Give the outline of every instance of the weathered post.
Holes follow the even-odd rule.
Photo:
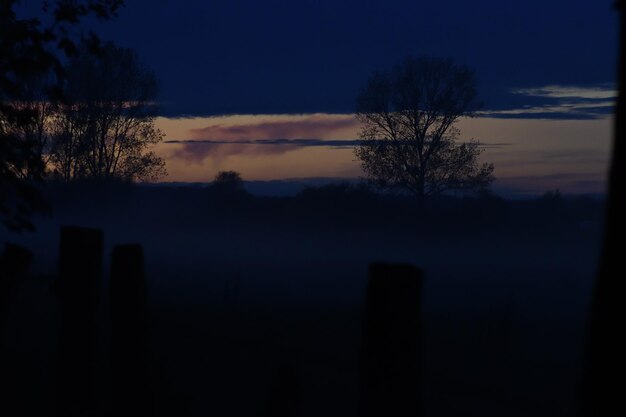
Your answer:
[[[422,272],[413,266],[405,264],[396,264],[375,263],[370,266],[367,290],[360,363],[360,372],[361,382],[359,416],[378,417],[391,416],[398,417],[419,415],[420,400],[420,311],[422,280]]]
[[[0,330],[5,317],[11,297],[19,285],[20,281],[26,277],[32,260],[33,254],[29,249],[15,244],[7,243],[3,253],[0,257]]]
[[[95,415],[95,403],[97,327],[97,308],[102,271],[103,245],[103,235],[102,230],[77,227],[61,227],[58,279],[55,286],[60,301],[61,325],[59,344],[58,395],[58,415],[65,417],[84,416]]]
[[[33,256],[32,252],[26,248],[15,244],[7,243],[3,253],[0,257],[0,363],[3,369],[7,370],[4,366],[11,361],[6,355],[6,328],[9,312],[10,304],[15,293],[19,287],[20,282],[27,276],[29,267]],[[0,403],[4,404],[7,399],[11,396],[9,387],[11,384],[10,377],[8,372],[0,372]]]
[[[295,417],[299,412],[301,396],[300,387],[300,382],[292,365],[288,363],[283,363],[279,365],[273,378],[270,388],[268,401],[263,416],[274,417]]]
[[[143,416],[150,415],[150,406],[152,402],[149,397],[150,391],[148,374],[149,368],[149,344],[147,294],[142,246],[136,244],[116,246],[113,250],[111,265],[110,290],[110,307],[112,330],[111,347],[112,397],[113,414],[119,416]]]
[[[23,370],[16,364],[14,354],[9,354],[6,341],[6,328],[11,302],[19,288],[20,282],[26,278],[33,254],[30,250],[15,244],[7,243],[0,258],[0,415],[11,415],[24,397],[15,384],[15,378]]]
[[[7,243],[0,259],[0,280],[5,283],[9,281],[13,282],[17,282],[26,276],[33,257],[32,251],[22,246],[15,244]]]

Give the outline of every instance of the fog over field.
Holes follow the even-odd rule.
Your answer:
[[[263,404],[274,370],[286,360],[294,366],[303,389],[303,415],[352,415],[357,399],[359,345],[368,265],[375,261],[416,264],[425,271],[423,295],[424,355],[424,408],[452,413],[476,411],[485,414],[569,415],[575,408],[576,391],[579,387],[582,348],[592,282],[597,265],[602,207],[601,201],[579,198],[442,201],[437,212],[425,212],[419,220],[410,200],[360,192],[353,186],[327,186],[282,198],[248,196],[225,202],[205,187],[166,187],[109,189],[102,192],[70,189],[57,194],[53,215],[37,222],[37,232],[10,238],[34,250],[33,277],[24,284],[12,313],[26,322],[12,329],[14,348],[36,335],[37,328],[55,323],[55,298],[46,290],[55,280],[60,226],[68,224],[104,229],[105,261],[114,245],[138,242],[144,247],[155,362],[162,378],[172,384],[162,404],[185,403],[191,416],[223,409],[251,416]],[[32,345],[22,359],[46,361],[50,343]],[[31,370],[45,381],[46,371]],[[109,271],[105,266],[104,289]]]
[[[625,123],[626,1],[528,0],[263,0],[2,0],[0,11],[0,416],[18,417],[468,417],[602,417],[623,413],[623,275]]]

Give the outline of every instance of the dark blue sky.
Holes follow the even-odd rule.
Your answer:
[[[373,70],[388,68],[408,54],[446,56],[475,68],[480,81],[479,90],[487,109],[515,108],[525,104],[550,104],[550,99],[509,94],[511,89],[558,85],[590,86],[611,84],[615,77],[617,19],[610,0],[439,0],[435,1],[403,0],[374,1],[370,0],[129,0],[117,20],[102,25],[98,30],[103,38],[137,50],[142,60],[155,70],[160,80],[162,111],[168,116],[260,113],[352,112],[358,91]]]

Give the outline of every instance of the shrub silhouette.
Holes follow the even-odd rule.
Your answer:
[[[214,191],[225,194],[232,194],[230,195],[245,193],[243,185],[243,181],[240,173],[233,171],[221,171],[216,174],[213,182],[211,187]]]

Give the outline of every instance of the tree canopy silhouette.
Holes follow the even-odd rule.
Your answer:
[[[76,53],[76,40],[81,39],[92,48],[98,47],[99,41],[95,34],[81,30],[81,22],[88,17],[95,17],[100,20],[107,20],[115,16],[123,4],[124,0],[54,0],[41,2],[43,15],[36,17],[18,17],[16,12],[21,0],[3,0],[0,4],[0,217],[5,226],[19,230],[33,227],[29,219],[33,212],[41,210],[45,205],[35,185],[42,178],[45,171],[45,164],[41,157],[42,149],[41,135],[33,135],[42,120],[42,111],[46,111],[44,103],[53,103],[61,98],[59,84],[63,77],[63,59]],[[41,105],[25,105],[35,102]]]
[[[460,133],[455,124],[462,116],[473,116],[478,107],[475,73],[465,66],[458,65],[447,59],[419,57],[409,57],[389,71],[373,73],[357,99],[356,118],[361,122],[360,143],[355,149],[355,153],[368,177],[379,186],[387,188],[399,188],[412,192],[421,202],[428,197],[450,191],[472,191],[487,187],[493,180],[493,164],[479,164],[480,142],[473,140],[463,143],[457,143]]]
[[[219,171],[214,178],[213,184],[212,185],[213,189],[219,192],[232,194],[244,192],[243,180],[240,173],[235,171]]]
[[[92,54],[83,49],[69,61],[66,72],[66,82],[64,86],[65,102],[54,119],[51,152],[51,161],[56,174],[66,181],[77,179],[93,179],[102,181],[116,179],[131,181],[140,180],[154,180],[165,174],[164,161],[148,148],[162,140],[163,135],[154,125],[156,110],[154,101],[157,95],[157,81],[153,72],[141,64],[133,50],[117,47],[110,43],[103,46],[98,54]]]

